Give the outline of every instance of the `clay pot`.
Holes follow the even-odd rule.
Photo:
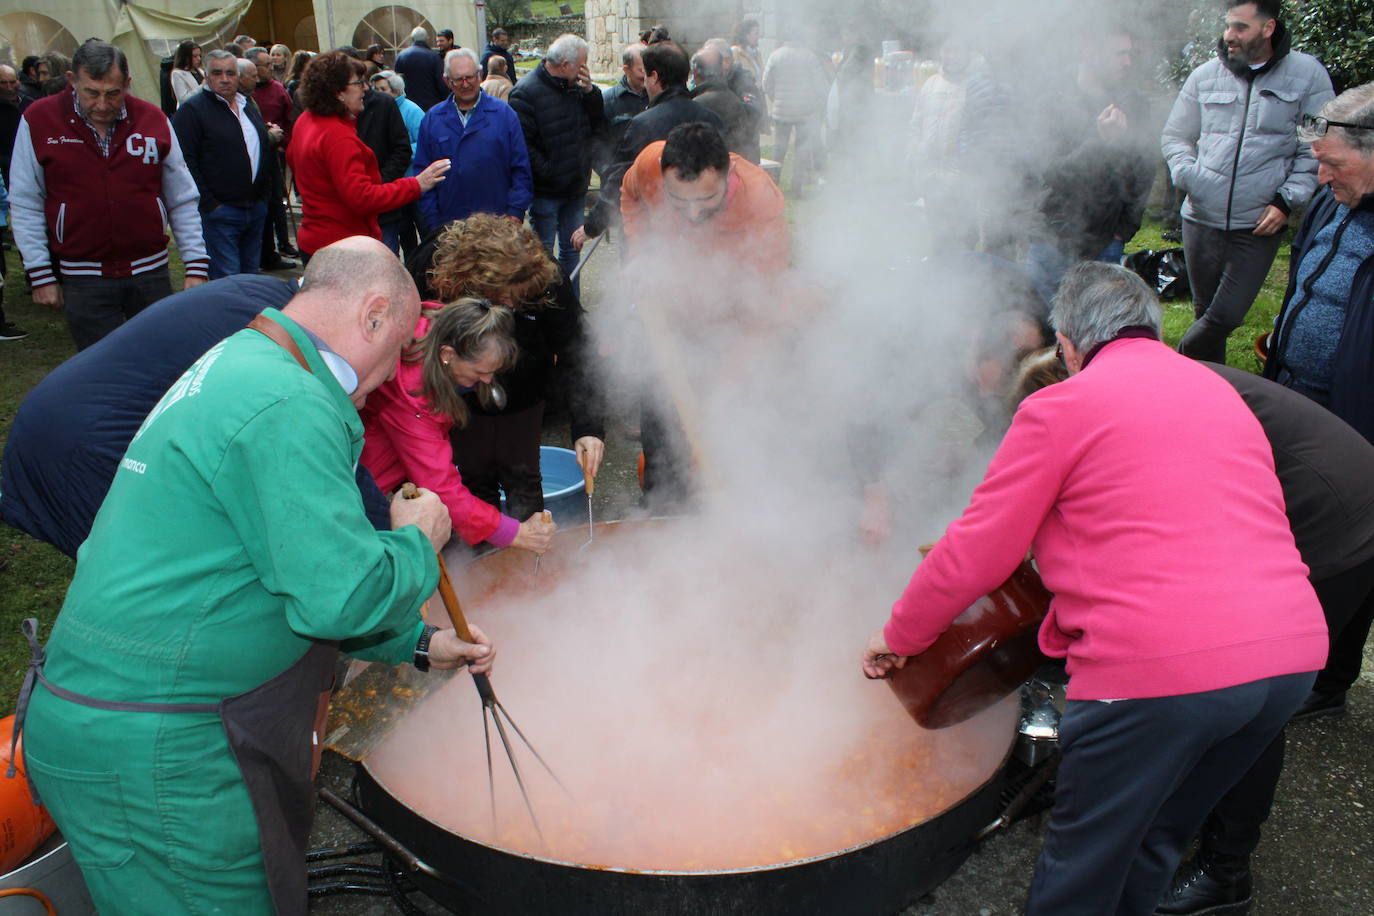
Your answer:
[[[926,651],[909,659],[903,668],[893,670],[888,682],[910,715],[922,728],[941,729],[967,720],[1018,688],[1047,659],[1038,647],[1037,632],[1048,611],[1051,596],[1029,561],[1023,561],[1004,584],[966,609]]]

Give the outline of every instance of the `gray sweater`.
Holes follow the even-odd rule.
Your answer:
[[[1316,163],[1308,147],[1297,140],[1296,128],[1302,114],[1315,114],[1334,96],[1330,79],[1321,63],[1307,54],[1288,50],[1286,35],[1276,33],[1274,58],[1255,73],[1237,74],[1218,56],[1192,71],[1176,100],[1163,131],[1162,148],[1174,184],[1188,193],[1182,211],[1183,218],[1214,228],[1229,230],[1252,229],[1270,203],[1289,211],[1306,203],[1316,189]]]

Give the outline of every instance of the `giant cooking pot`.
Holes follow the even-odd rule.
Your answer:
[[[717,551],[678,535],[685,522],[648,521],[603,523],[586,551],[586,528],[560,533],[536,576],[530,554],[512,550],[490,553],[457,572],[455,584],[467,612],[501,647],[492,684],[521,727],[567,786],[566,794],[528,755],[519,758],[544,837],[533,829],[497,744],[494,806],[487,785],[479,701],[462,673],[418,703],[374,754],[358,766],[353,801],[437,874],[414,874],[419,889],[452,912],[482,914],[885,914],[899,912],[947,878],[966,858],[979,831],[998,817],[1017,710],[1013,697],[938,733],[919,729],[887,686],[861,678],[857,650],[893,585],[856,566],[851,583],[835,583],[838,564],[758,570],[769,559]],[[736,657],[713,641],[726,625],[733,629],[731,647],[760,641]],[[732,590],[740,592],[739,607],[720,607]],[[694,601],[712,606],[695,620]],[[602,607],[620,603],[620,618]]]

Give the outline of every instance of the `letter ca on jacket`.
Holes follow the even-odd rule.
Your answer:
[[[126,150],[131,156],[142,157],[143,164],[156,164],[160,162],[156,138],[152,137],[146,137],[139,133],[133,133],[126,139]]]

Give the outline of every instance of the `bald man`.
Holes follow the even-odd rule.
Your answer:
[[[467,659],[476,673],[489,669],[493,652],[483,636],[475,646],[425,624],[418,610],[438,582],[435,552],[449,537],[448,513],[433,493],[391,503],[392,532],[369,525],[353,477],[364,434],[355,406],[390,375],[419,315],[419,298],[407,272],[381,242],[355,237],[321,249],[310,262],[299,291],[282,310],[267,308],[249,326],[214,345],[171,386],[134,435],[80,555],[76,574],[48,644],[43,675],[31,690],[25,741],[26,761],[35,787],[70,843],[98,910],[118,913],[137,900],[140,912],[305,913],[305,845],[313,806],[312,757],[339,650],[392,665],[413,661],[420,669],[455,667]]]

